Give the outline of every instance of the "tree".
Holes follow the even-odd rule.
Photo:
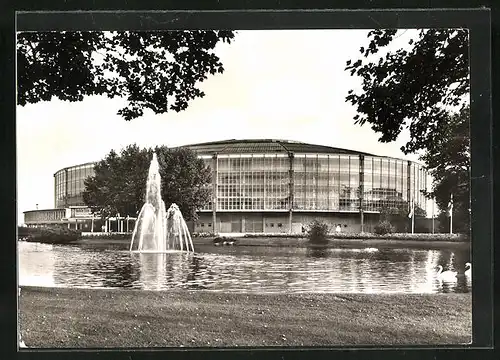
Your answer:
[[[439,217],[442,231],[449,231],[448,205],[450,201],[451,194],[453,194],[453,231],[468,234],[470,230],[470,147],[469,134],[470,124],[469,109],[465,108],[460,112],[450,115],[446,123],[434,134],[435,140],[420,158],[426,163],[430,174],[433,178],[433,190],[426,195],[435,199],[440,211]]]
[[[20,32],[17,36],[18,104],[23,106],[27,104],[50,100],[55,97],[61,100],[78,101],[89,95],[106,95],[111,98],[118,96],[126,98],[129,104],[117,112],[127,121],[142,116],[144,109],[150,109],[156,114],[162,114],[170,110],[179,111],[186,109],[190,100],[205,95],[196,85],[207,78],[207,74],[223,73],[224,69],[220,60],[212,51],[220,41],[229,43],[235,37],[232,31],[201,30],[197,31],[91,32]]]
[[[362,90],[358,93],[353,90],[349,91],[346,100],[357,107],[358,114],[354,117],[355,123],[361,125],[369,123],[374,131],[380,133],[379,142],[390,142],[396,140],[403,129],[408,128],[411,138],[401,149],[405,154],[414,153],[422,153],[420,159],[424,161],[429,172],[434,178],[431,192],[425,195],[436,198],[438,207],[444,217],[452,192],[454,199],[454,230],[464,232],[469,232],[470,217],[469,182],[470,177],[469,90],[468,30],[464,29],[439,29],[421,30],[416,40],[409,40],[409,49],[400,49],[386,52],[385,56],[376,58],[376,54],[390,44],[399,36],[397,29],[382,29],[368,32],[369,44],[367,48],[360,47],[362,58],[355,61],[347,61],[346,69],[353,76],[359,76],[362,81]]]
[[[94,168],[95,174],[85,180],[84,201],[94,214],[98,214],[103,218],[116,215],[136,217],[145,202],[147,177],[153,151],[157,153],[162,181],[162,189],[161,194],[167,208],[174,202],[179,206],[186,220],[193,220],[196,216],[196,210],[204,206],[210,199],[210,193],[211,173],[202,160],[197,158],[196,154],[189,149],[179,148],[170,149],[163,146],[152,149],[141,149],[136,145],[130,145],[122,150],[119,154],[112,150],[105,158],[97,163]]]
[[[211,183],[211,171],[200,158],[198,159],[195,152],[186,148],[181,148],[169,149],[165,147],[158,147],[154,150],[158,153],[158,159],[160,167],[160,173],[162,180],[162,197],[166,203],[176,203],[179,207],[185,218],[191,220],[196,218],[196,211],[210,202],[212,192]]]
[[[351,89],[345,99],[357,107],[358,114],[354,118],[356,124],[363,125],[368,122],[375,132],[381,133],[380,142],[393,142],[405,127],[409,129],[411,139],[400,149],[406,154],[425,149],[435,141],[434,135],[448,120],[449,107],[465,108],[468,103],[469,85],[468,51],[468,31],[464,29],[433,29],[420,31],[418,40],[409,40],[410,50],[401,49],[387,52],[384,57],[375,58],[378,52],[389,45],[396,37],[397,29],[382,29],[368,32],[369,46],[359,48],[363,58],[356,61],[347,61],[346,68],[352,76],[359,76],[362,80],[362,91],[358,93]]]
[[[408,217],[409,213],[409,203],[401,198],[392,197],[394,198],[389,198],[388,202],[393,205],[384,205],[380,206],[379,222],[387,222],[393,225],[395,231],[400,232],[407,232],[410,228],[411,218]],[[426,216],[426,211],[417,205],[416,204],[414,209],[415,213],[415,218],[424,217]]]

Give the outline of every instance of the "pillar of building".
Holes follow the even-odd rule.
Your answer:
[[[364,155],[360,154],[359,157],[359,192],[358,196],[359,200],[360,224],[360,230],[362,234],[364,231],[364,177]]]
[[[408,208],[408,212],[412,211],[411,210],[412,192],[414,189],[411,188],[411,165],[412,165],[411,161],[408,161],[407,164],[407,190]],[[412,219],[409,219],[410,228],[411,230],[411,225]]]
[[[289,225],[289,231],[290,235],[292,233],[293,213],[294,191],[294,183],[293,164],[294,154],[292,153],[288,153],[289,159],[289,199],[288,203],[289,217],[289,221],[288,219]]]
[[[213,186],[212,197],[212,217],[213,229],[214,235],[218,233],[217,225],[216,220],[217,222],[217,201],[218,173],[218,157],[216,153],[212,158],[213,166],[212,165],[213,171],[212,182]]]
[[[94,218],[92,214],[91,223],[91,233],[95,232],[94,231]]]

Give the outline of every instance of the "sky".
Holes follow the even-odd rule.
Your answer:
[[[18,223],[23,223],[23,211],[50,208],[54,208],[54,173],[64,167],[100,160],[112,149],[118,150],[132,143],[145,147],[158,145],[177,146],[203,142],[231,139],[273,138],[325,145],[417,161],[418,155],[405,156],[399,149],[410,138],[405,130],[396,141],[391,143],[378,143],[379,134],[373,132],[369,125],[361,126],[353,124],[356,108],[344,100],[349,89],[360,89],[361,81],[344,70],[346,61],[360,58],[359,47],[367,45],[367,30],[294,30],[238,31],[231,44],[218,44],[215,50],[225,68],[224,73],[210,76],[199,87],[206,93],[205,97],[192,100],[185,111],[157,115],[146,111],[143,117],[128,122],[115,113],[126,103],[123,99],[94,96],[75,103],[54,100],[18,107],[16,116],[17,136],[17,185]],[[418,30],[401,31],[388,51],[406,47],[409,39],[417,35]],[[429,200],[427,213],[432,212]]]

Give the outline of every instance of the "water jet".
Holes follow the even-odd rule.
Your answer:
[[[165,204],[161,196],[161,178],[159,172],[159,165],[156,153],[154,153],[150,166],[146,186],[146,197],[145,202],[140,211],[136,221],[130,245],[130,251],[145,252],[194,251],[194,248],[190,234],[186,223],[178,206],[174,203],[166,210]]]

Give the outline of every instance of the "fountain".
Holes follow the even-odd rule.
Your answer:
[[[139,213],[132,236],[130,247],[130,251],[147,252],[188,251],[194,251],[192,240],[190,234],[179,207],[174,203],[166,210],[164,202],[161,197],[161,178],[159,172],[159,166],[156,154],[154,152],[149,170],[146,188],[146,199],[144,204]]]

